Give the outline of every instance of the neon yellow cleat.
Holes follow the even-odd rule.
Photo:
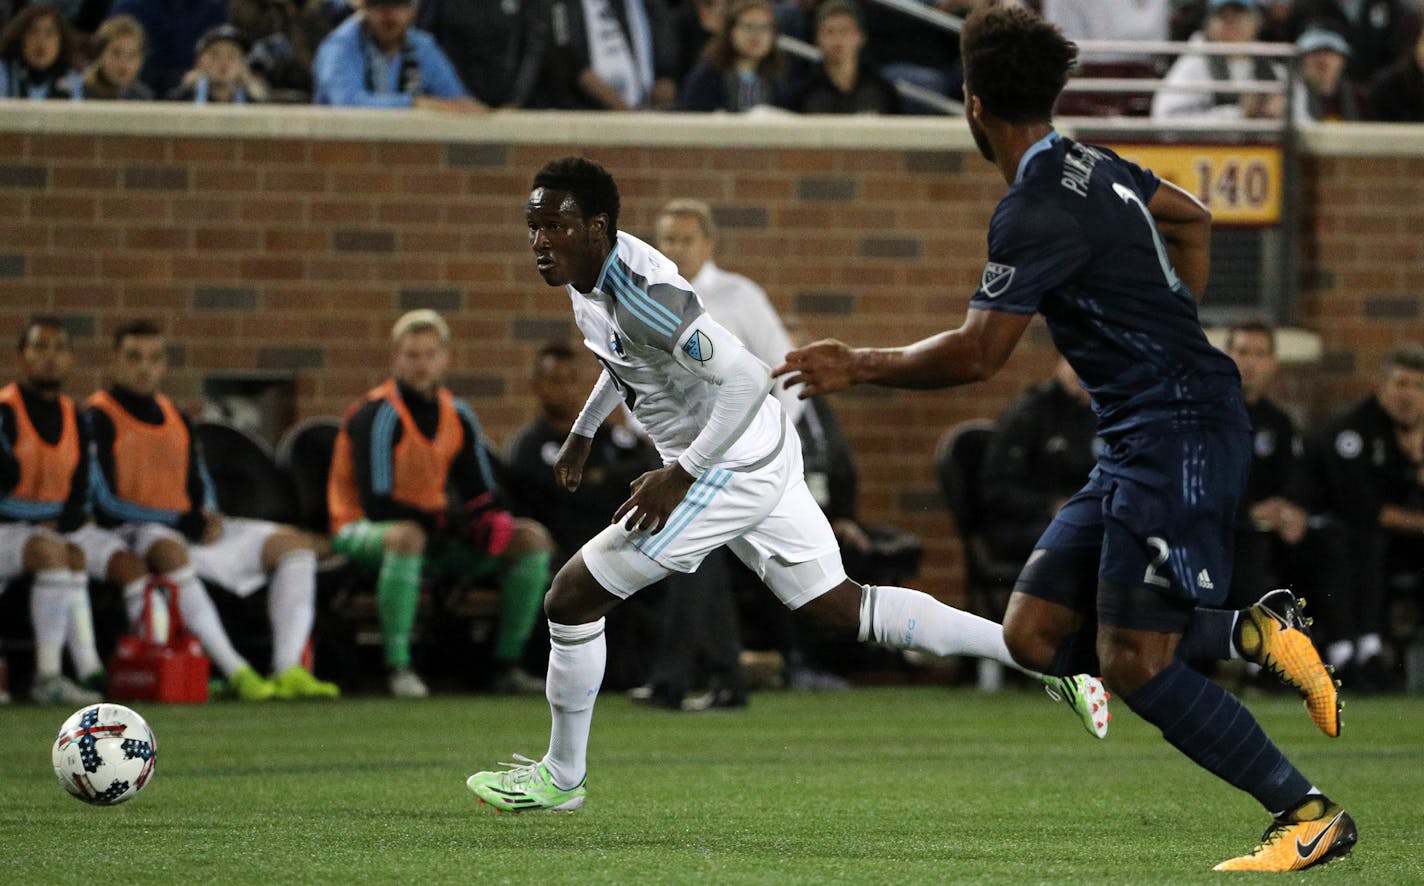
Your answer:
[[[232,675],[229,682],[238,699],[245,702],[259,702],[271,700],[277,694],[277,688],[272,682],[264,678],[249,666],[244,666]]]
[[[299,665],[293,665],[272,679],[275,689],[275,697],[282,700],[305,699],[331,699],[340,698],[341,689],[334,683],[319,680],[309,671]]]

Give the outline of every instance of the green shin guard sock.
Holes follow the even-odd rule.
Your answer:
[[[550,554],[545,550],[522,555],[513,561],[502,577],[501,586],[500,616],[495,645],[495,658],[500,661],[516,661],[522,656],[525,644],[542,610],[543,597],[549,586],[549,572]]]
[[[377,583],[377,597],[379,616],[385,647],[387,665],[392,669],[402,669],[410,667],[410,644],[418,602],[420,574],[424,558],[419,555],[387,553],[383,559]]]

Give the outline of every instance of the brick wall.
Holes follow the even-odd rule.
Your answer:
[[[309,113],[292,117],[318,133],[263,135],[277,125],[252,116],[219,119],[197,135],[81,118],[70,108],[45,111],[40,124],[0,131],[0,329],[13,329],[35,310],[63,314],[75,334],[79,363],[74,392],[100,385],[109,332],[127,318],[156,318],[173,340],[171,392],[185,404],[197,404],[203,378],[213,372],[289,372],[296,381],[296,417],[337,413],[385,374],[389,323],[403,310],[429,306],[447,315],[455,332],[451,387],[473,404],[494,440],[502,445],[534,412],[526,371],[540,343],[573,335],[565,295],[542,284],[529,258],[521,211],[531,173],[547,159],[581,149],[613,170],[624,193],[622,229],[647,237],[657,206],[675,196],[696,196],[714,204],[723,232],[720,263],[761,282],[783,314],[797,314],[812,336],[834,335],[854,343],[902,343],[957,324],[984,262],[984,227],[1003,186],[955,127],[860,130],[864,123],[794,135],[721,126],[718,137],[640,138],[634,125],[613,133],[542,115],[496,121],[480,133],[423,132],[385,115],[346,116],[344,129],[325,135]],[[1327,350],[1321,366],[1288,379],[1288,388],[1313,413],[1361,390],[1355,372],[1370,367],[1386,346],[1407,334],[1420,338],[1424,272],[1424,159],[1318,157],[1307,163],[1304,326],[1319,326]],[[959,551],[933,480],[930,455],[942,430],[963,418],[995,415],[1020,390],[1049,372],[1054,354],[1038,321],[1004,373],[987,385],[947,394],[859,390],[837,401],[861,467],[863,517],[902,524],[929,542],[921,586],[952,600],[960,594]]]

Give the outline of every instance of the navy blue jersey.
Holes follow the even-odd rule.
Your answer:
[[[1104,148],[1087,146],[1052,132],[1025,152],[1015,183],[997,207],[989,228],[989,260],[970,308],[1044,314],[1052,339],[1091,395],[1103,439],[1110,443],[1127,433],[1164,433],[1197,428],[1250,429],[1237,371],[1232,360],[1209,343],[1198,320],[1195,298],[1178,279],[1146,205],[1160,185],[1158,177]]]

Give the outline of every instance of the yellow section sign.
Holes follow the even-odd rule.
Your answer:
[[[1213,214],[1215,224],[1274,226],[1280,222],[1283,190],[1282,171],[1282,153],[1279,146],[1253,145],[1176,145],[1108,144],[1119,155],[1153,171],[1158,177],[1171,182],[1196,196]]]

